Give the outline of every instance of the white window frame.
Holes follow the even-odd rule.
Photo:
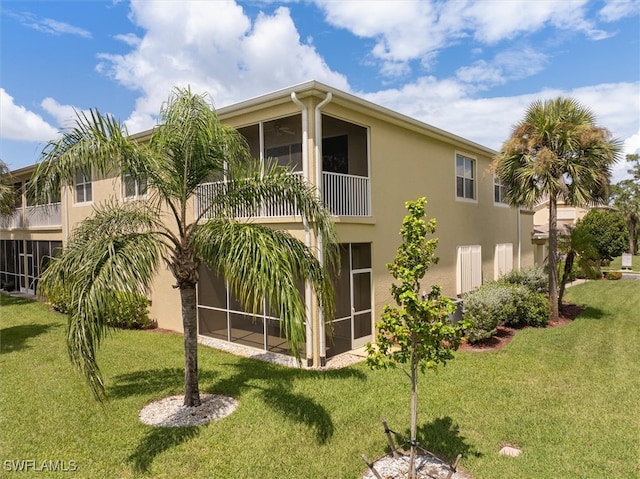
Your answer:
[[[74,204],[91,204],[93,201],[93,190],[92,186],[93,182],[92,174],[86,175],[80,169],[76,170],[74,185]],[[78,187],[82,185],[82,192],[83,198],[81,202],[78,198]],[[78,182],[79,175],[82,175],[82,182]],[[89,192],[91,199],[87,200],[87,192]]]
[[[505,199],[506,193],[506,185],[502,184],[499,179],[496,175],[494,175],[493,190],[493,197],[494,205],[504,207],[510,207],[509,206]],[[499,199],[496,202],[496,192],[498,192]]]
[[[454,188],[456,200],[467,202],[477,203],[477,158],[460,152],[456,152],[454,165],[455,169],[455,183]],[[463,172],[463,176],[458,176],[458,160],[463,159],[463,169],[464,171],[465,161],[471,162],[471,176],[469,179]],[[466,196],[465,182],[471,179],[472,185],[472,197],[470,198]],[[463,196],[459,196],[458,191],[458,178],[463,178],[463,190],[462,192]]]
[[[144,191],[145,192],[141,193],[140,179],[137,180],[133,179],[132,175],[128,173],[123,173],[122,178],[122,196],[125,201],[129,201],[138,200],[146,198],[148,189],[148,185],[146,179],[144,179]],[[131,180],[134,188],[134,195],[127,195],[127,181],[129,179]]]
[[[502,243],[495,245],[494,260],[494,279],[497,279],[513,270],[513,243]]]
[[[456,294],[461,295],[482,285],[482,250],[481,245],[466,245],[457,247],[456,274]]]

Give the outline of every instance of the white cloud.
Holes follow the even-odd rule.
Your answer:
[[[475,84],[477,88],[482,89],[493,86],[505,84],[509,81],[528,77],[536,74],[543,70],[547,62],[547,57],[543,54],[531,48],[525,48],[521,49],[513,49],[500,52],[491,61],[481,60],[476,61],[473,65],[459,68],[456,73],[457,79],[466,83]]]
[[[74,26],[70,24],[49,18],[39,18],[31,13],[23,12],[8,12],[8,14],[17,19],[23,26],[51,35],[60,35],[67,34],[79,36],[87,39],[92,38],[91,32],[82,28]]]
[[[134,111],[126,122],[130,132],[151,128],[159,108],[174,86],[190,86],[194,92],[209,92],[218,107],[283,87],[313,79],[327,82],[339,88],[348,89],[348,83],[344,76],[331,70],[311,44],[302,41],[287,8],[277,8],[272,15],[260,14],[253,22],[235,2],[159,2],[132,0],[130,19],[146,31],[137,44],[131,41],[132,51],[124,55],[100,54],[101,63],[98,68],[126,87],[141,92]]]
[[[444,2],[411,0],[400,2],[363,1],[341,2],[330,0],[316,0],[316,4],[325,12],[327,22],[336,27],[348,30],[358,37],[374,39],[376,43],[369,53],[380,61],[380,72],[390,76],[404,75],[410,72],[409,61],[419,59],[423,68],[428,69],[435,57],[445,48],[471,37],[482,45],[494,45],[551,27],[555,29],[580,32],[593,40],[607,38],[611,34],[596,27],[585,11],[587,0],[521,1],[487,0],[480,1],[460,0],[453,2]],[[631,14],[631,9],[612,4],[602,12],[616,10],[616,15]],[[494,76],[499,74],[498,69],[492,73],[482,68],[485,75]]]
[[[38,114],[28,110],[24,106],[15,104],[14,98],[5,91],[4,88],[0,88],[0,138],[8,140],[15,140],[29,142],[39,142],[51,140],[58,135],[58,131],[48,123]]]
[[[535,100],[545,100],[560,96],[574,97],[596,115],[597,124],[610,130],[613,136],[624,143],[624,154],[640,152],[640,94],[640,82],[603,84],[567,90],[549,89],[511,97],[475,98],[470,95],[474,91],[464,84],[451,79],[440,81],[432,77],[424,77],[399,89],[382,90],[375,93],[361,95],[372,101],[409,116],[496,150],[500,149],[502,144],[509,136],[514,125],[521,120],[528,105]],[[613,181],[617,182],[625,177],[627,166],[623,160],[613,168]]]
[[[599,15],[604,21],[612,22],[629,15],[637,15],[640,10],[640,0],[607,0],[604,7],[600,10]]]
[[[50,97],[46,97],[41,103],[41,107],[51,116],[57,120],[57,124],[64,128],[72,127],[77,117],[77,110],[75,107],[68,105],[60,105],[57,101]]]

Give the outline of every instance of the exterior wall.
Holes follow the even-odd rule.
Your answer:
[[[494,202],[494,180],[490,168],[492,151],[442,132],[428,130],[427,125],[421,125],[352,100],[346,95],[337,95],[321,109],[326,118],[339,119],[367,129],[368,171],[355,172],[370,177],[372,216],[334,217],[340,243],[371,243],[373,285],[372,298],[372,322],[376,323],[385,304],[393,302],[390,292],[392,279],[385,265],[392,261],[400,241],[399,231],[406,212],[404,202],[424,196],[428,199],[427,215],[437,219],[436,237],[440,238],[437,252],[440,262],[429,270],[422,286],[427,292],[433,283],[441,285],[446,296],[456,296],[456,278],[457,250],[459,246],[480,245],[482,250],[482,276],[485,281],[493,279],[496,244],[512,244],[514,268],[530,266],[534,263],[534,245],[530,242],[534,216],[532,212],[521,212]],[[95,178],[92,185],[93,201],[86,204],[75,204],[73,187],[64,188],[63,195],[62,226],[52,231],[2,231],[2,240],[24,235],[24,239],[66,239],[73,226],[91,214],[95,205],[115,197],[122,200],[123,191],[121,177],[114,175],[106,178]],[[221,111],[220,116],[225,123],[237,128],[301,113],[300,107],[284,94]],[[172,287],[174,279],[166,266],[162,264],[149,294],[151,300],[150,315],[163,328],[182,331],[182,322],[179,292]],[[322,141],[316,141],[316,106],[327,97],[324,91],[312,89],[300,94],[300,100],[307,109],[307,137],[302,149],[306,158],[305,170],[311,183],[316,183],[316,173],[321,166],[315,157]],[[456,199],[456,153],[475,160],[475,200]],[[313,299],[309,316],[313,325],[312,356],[316,364],[324,355],[322,322]],[[282,218],[267,218],[259,221],[291,232],[302,241],[307,241],[301,224]],[[312,236],[307,240],[311,248],[318,248],[317,239]],[[350,150],[349,155],[364,153]],[[193,208],[188,217],[194,218]]]
[[[452,297],[456,296],[456,263],[457,247],[465,245],[482,245],[482,267],[484,280],[493,280],[495,244],[512,243],[514,255],[513,263],[516,268],[519,239],[522,267],[533,265],[533,246],[530,239],[533,218],[531,214],[521,214],[519,224],[517,210],[501,205],[495,205],[493,198],[493,176],[489,168],[492,159],[484,150],[457,146],[361,113],[347,110],[330,102],[323,110],[326,114],[348,119],[369,128],[370,140],[370,158],[373,217],[358,224],[349,223],[349,219],[339,221],[337,227],[341,242],[373,242],[374,317],[376,321],[384,305],[393,301],[390,292],[392,279],[385,265],[392,261],[400,241],[399,231],[406,212],[403,202],[425,196],[427,200],[427,215],[437,219],[436,237],[440,238],[437,253],[441,261],[430,269],[422,286],[427,292],[433,284],[440,284],[445,295]],[[456,200],[455,157],[457,152],[476,159],[476,202]]]

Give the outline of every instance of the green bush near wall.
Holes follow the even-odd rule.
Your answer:
[[[498,326],[521,327],[529,326],[540,327],[547,325],[550,313],[550,303],[545,292],[548,288],[548,282],[545,272],[540,268],[528,268],[520,271],[514,271],[502,277],[498,280],[487,283],[463,296],[463,314],[468,323],[466,334],[467,341],[472,344],[492,337],[496,335]]]
[[[156,322],[149,318],[148,308],[150,301],[144,295],[136,293],[119,292],[115,292],[117,308],[106,312],[106,321],[108,325],[115,328],[128,329],[151,329],[157,326]],[[47,300],[53,309],[64,314],[71,314],[72,308],[70,296],[66,289],[59,287],[49,293]]]

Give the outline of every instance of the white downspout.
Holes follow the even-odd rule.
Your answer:
[[[297,97],[295,92],[291,92],[291,100],[301,109],[302,119],[302,149],[303,177],[307,182],[309,178],[308,135],[308,109]],[[311,309],[312,299],[312,292],[310,282],[306,280],[305,287],[306,330],[306,351],[307,367],[313,366],[313,330]],[[305,245],[311,249],[311,236],[308,222],[305,217],[303,220],[305,235]]]
[[[315,146],[316,185],[322,201],[322,130],[321,109],[332,100],[332,93],[327,91],[326,98],[315,107],[315,122],[314,120],[315,132],[314,138]],[[319,343],[320,365],[322,367],[326,366],[326,335],[323,311],[319,311]],[[322,265],[324,263],[323,252],[323,239],[319,232],[317,241],[318,255],[318,259]]]

